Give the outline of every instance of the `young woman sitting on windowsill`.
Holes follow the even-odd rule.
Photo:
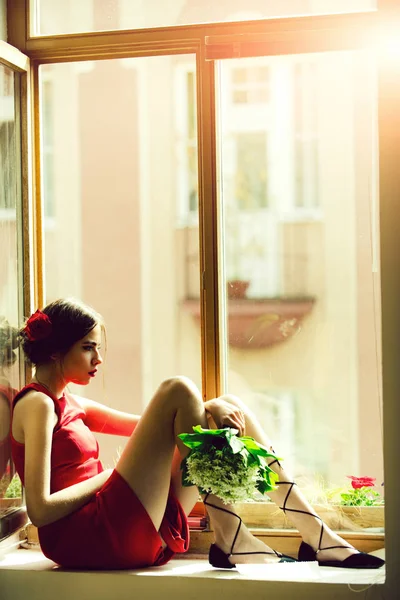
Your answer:
[[[255,417],[238,397],[226,395],[203,403],[200,392],[190,380],[184,377],[172,377],[161,384],[141,417],[117,411],[95,402],[68,393],[68,383],[86,385],[95,377],[102,362],[100,350],[103,325],[102,318],[92,309],[74,300],[57,300],[32,315],[20,332],[23,349],[27,358],[36,368],[32,382],[21,390],[14,399],[12,423],[12,451],[16,468],[25,486],[28,515],[38,528],[41,547],[46,556],[62,566],[71,568],[108,569],[138,568],[165,564],[174,554],[188,550],[189,536],[186,516],[190,513],[198,497],[197,487],[182,487],[181,460],[189,452],[177,435],[191,431],[194,425],[237,428],[240,435],[249,435],[270,449],[271,444]],[[270,464],[279,477],[277,489],[269,495],[288,515],[303,537],[298,559],[302,561],[318,560],[319,564],[355,568],[378,568],[384,563],[381,559],[358,551],[329,529],[315,513],[277,459]],[[265,563],[294,560],[278,553],[250,534],[232,505],[226,505],[216,496],[209,494],[204,497],[215,534],[215,543],[211,546],[209,559],[212,565],[221,568],[233,568],[236,563]],[[92,432],[115,434],[130,437],[114,470],[104,470],[99,458],[98,445]]]

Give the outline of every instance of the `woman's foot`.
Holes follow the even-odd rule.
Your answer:
[[[270,465],[275,463],[275,468],[280,478],[277,483],[278,491],[273,493],[280,504],[282,509],[288,515],[301,534],[304,541],[299,547],[298,561],[318,561],[320,566],[329,566],[347,568],[380,568],[385,562],[376,557],[358,551],[326,526],[298,489],[294,481],[285,475],[279,461],[275,460]]]
[[[299,561],[317,561],[320,567],[334,567],[358,569],[376,569],[382,567],[386,561],[376,556],[357,551],[353,546],[346,544],[342,538],[321,524],[321,531],[317,547],[315,550],[315,542],[310,544],[303,541],[300,546],[298,557]],[[326,547],[326,543],[333,544]]]
[[[276,552],[260,540],[253,536],[248,530],[245,525],[242,524],[240,531],[236,539],[233,550],[232,549],[232,541],[235,531],[231,532],[226,532],[226,535],[216,535],[216,544],[222,552],[226,554],[229,561],[232,565],[239,564],[256,564],[275,563],[281,561],[281,554]],[[229,538],[229,533],[233,534]]]
[[[303,541],[311,547],[316,554],[316,558],[313,560],[318,560],[319,562],[332,561],[342,561],[354,554],[359,554],[358,550],[349,544],[342,538],[331,530],[321,522],[321,530],[313,535],[305,534],[303,536]]]
[[[304,542],[300,547],[299,560],[316,560],[320,563],[341,562],[355,555],[361,555],[358,551],[330,529],[316,513],[297,487],[296,483],[284,472],[278,460],[274,459],[269,465],[274,465],[274,470],[280,475],[277,484],[278,490],[269,496],[280,503],[281,507],[299,531]]]
[[[210,550],[209,561],[214,566],[224,568],[231,568],[230,565],[252,563],[261,564],[295,560],[288,557],[284,557],[251,534],[240,518],[235,512],[233,507],[224,505],[218,497],[207,494],[203,501],[208,508],[213,525],[216,540]]]

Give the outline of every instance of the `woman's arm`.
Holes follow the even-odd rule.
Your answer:
[[[33,524],[39,527],[52,523],[68,515],[82,506],[100,489],[111,474],[112,470],[105,471],[85,481],[76,484],[55,493],[50,494],[51,456],[52,437],[54,425],[54,402],[44,394],[37,392],[29,394],[21,399],[16,406],[14,416],[20,425],[23,432],[25,447],[25,487],[27,508],[28,514]]]
[[[91,431],[107,434],[111,434],[125,436],[130,436],[140,420],[140,416],[116,410],[94,401],[73,394],[74,399],[82,406],[86,413],[84,421]]]

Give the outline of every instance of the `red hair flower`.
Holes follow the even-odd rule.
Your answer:
[[[359,489],[363,487],[373,487],[375,484],[376,478],[365,476],[364,477],[346,476],[351,479],[351,484],[354,489]]]
[[[44,339],[50,335],[52,331],[52,324],[50,318],[46,314],[39,310],[38,309],[35,313],[30,316],[26,323],[25,327],[25,331],[27,338],[31,341],[36,341]]]

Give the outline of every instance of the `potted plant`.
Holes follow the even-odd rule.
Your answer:
[[[373,489],[376,479],[368,477],[351,477],[352,482],[351,488],[343,487],[327,488],[322,479],[309,486],[301,485],[308,500],[315,510],[332,529],[339,531],[346,531],[359,532],[368,529],[383,532],[384,526],[384,501],[379,492]],[[239,514],[249,526],[276,529],[289,529],[293,527],[290,521],[282,511],[272,502],[266,502],[262,498],[257,502],[240,504],[237,509]]]
[[[351,487],[346,486],[327,488],[323,481],[319,483],[313,497],[308,494],[310,502],[314,505],[318,505],[319,514],[335,529],[342,530],[350,530],[375,529],[384,530],[384,500],[380,492],[374,489],[376,480],[372,477],[366,477],[347,476],[351,481]]]

